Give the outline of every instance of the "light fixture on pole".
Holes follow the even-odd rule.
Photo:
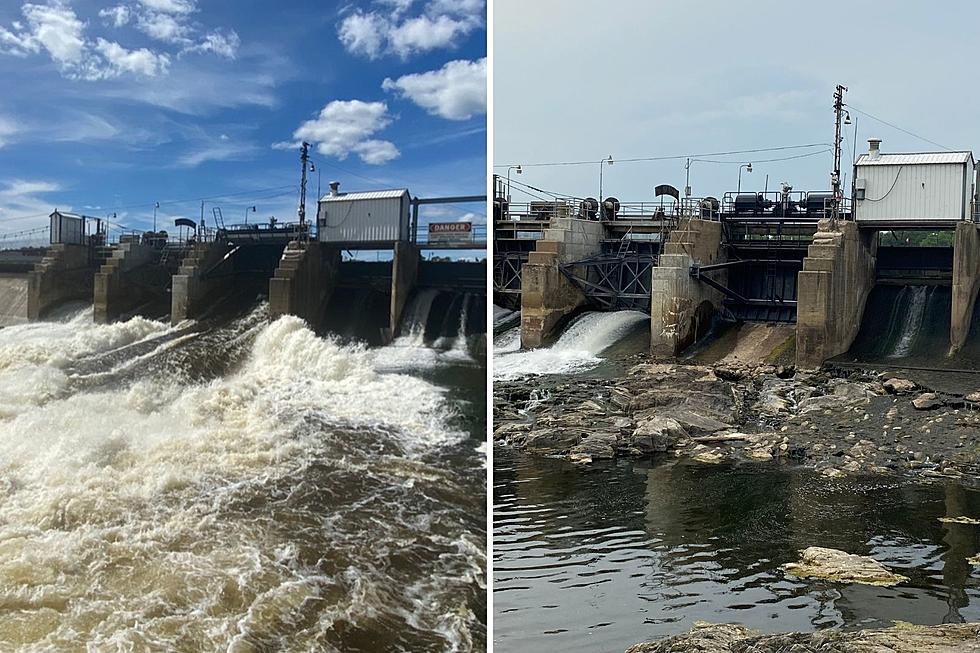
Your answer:
[[[321,198],[321,181],[320,170],[316,167],[314,162],[310,161],[310,171],[316,171],[318,175],[317,184],[317,202],[318,206]]]
[[[515,166],[510,166],[507,168],[506,183],[507,203],[510,204],[511,200],[510,173],[511,169],[516,170],[517,174],[522,174],[522,166],[519,164]]]
[[[250,211],[254,213],[256,212],[256,206],[246,207],[244,214],[244,223],[248,225],[247,218],[248,212]]]
[[[745,168],[748,173],[752,173],[752,164],[751,162],[747,164],[740,164],[738,172],[738,180],[737,191],[736,195],[740,193],[740,182],[742,169]]]
[[[692,159],[687,157],[685,165],[686,176],[685,185],[685,198],[690,198],[691,194],[691,190],[689,173]]]
[[[614,162],[612,155],[611,154],[606,158],[599,162],[600,166],[599,185],[599,200],[600,208],[603,200],[602,189],[603,164],[607,164],[611,166]]]

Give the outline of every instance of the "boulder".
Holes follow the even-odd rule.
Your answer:
[[[821,547],[809,547],[801,551],[801,562],[784,564],[782,568],[786,573],[801,578],[812,578],[844,583],[855,583],[879,586],[893,586],[908,580],[908,577],[893,573],[885,566],[870,557],[851,554],[839,550]]]
[[[942,402],[935,393],[926,392],[917,396],[912,402],[914,407],[919,410],[927,410],[938,406],[942,404]]]
[[[890,378],[884,382],[883,386],[887,392],[898,395],[908,394],[917,388],[916,384],[910,380],[898,378]]]
[[[629,444],[643,452],[665,452],[675,447],[678,442],[687,439],[688,434],[682,425],[677,420],[663,416],[653,416],[638,422]]]
[[[527,434],[525,444],[528,452],[549,454],[567,451],[580,442],[582,438],[580,431],[560,428],[546,428],[533,431]]]

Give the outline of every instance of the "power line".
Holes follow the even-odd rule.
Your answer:
[[[622,163],[656,161],[673,160],[702,157],[719,156],[727,156],[739,154],[747,154],[819,147],[829,147],[829,143],[810,143],[812,144],[793,145],[730,151],[662,156],[638,157],[615,159],[614,163]],[[579,165],[598,165],[600,160],[590,161],[550,162],[544,162],[525,164],[520,164],[523,168],[534,167],[574,166]],[[519,165],[517,164],[495,164],[493,168],[504,168]]]
[[[832,147],[827,149],[791,156],[759,160],[753,159],[752,164],[784,161],[804,158],[821,155],[832,151]],[[706,159],[692,159],[692,161],[712,163],[715,164],[724,164],[729,165],[733,163],[732,161],[722,161]]]
[[[953,151],[953,149],[898,126],[890,122],[884,120],[874,115],[864,111],[849,103],[845,105],[851,110],[904,133],[918,139],[949,151]]]

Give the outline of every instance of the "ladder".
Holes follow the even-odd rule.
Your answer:
[[[619,249],[617,254],[618,258],[623,258],[628,252],[630,245],[632,241],[631,237],[632,233],[632,227],[631,225],[623,235],[620,241],[619,245]]]

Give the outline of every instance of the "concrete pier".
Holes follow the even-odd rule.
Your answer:
[[[34,270],[28,274],[27,316],[30,321],[39,319],[52,308],[64,302],[75,300],[89,300],[93,297],[94,277],[96,266],[90,247],[82,245],[56,244],[50,246],[41,262],[36,264]]]
[[[952,297],[950,335],[950,355],[954,354],[963,347],[969,333],[977,295],[980,288],[980,232],[978,232],[978,225],[972,222],[964,222],[956,225],[953,258]]]
[[[284,250],[279,265],[269,283],[269,300],[270,312],[273,318],[287,314],[299,316],[315,328],[337,283],[340,263],[340,251],[317,242],[290,241]]]
[[[417,284],[421,257],[417,246],[408,242],[396,242],[394,248],[391,272],[391,291],[389,321],[389,326],[385,333],[385,340],[389,342],[393,340],[400,324],[402,314],[407,303]]]
[[[651,352],[660,356],[675,356],[709,330],[712,315],[722,307],[723,296],[719,291],[690,277],[690,269],[693,262],[704,265],[724,262],[725,256],[722,241],[723,232],[721,222],[685,217],[671,232],[658,266],[652,269],[651,298]],[[724,271],[715,275],[719,281],[724,281]]]
[[[825,360],[849,350],[859,330],[867,298],[875,282],[877,231],[859,229],[855,222],[842,222],[835,231],[828,220],[821,220],[798,279],[797,332],[797,366],[806,369],[818,368]]]
[[[145,244],[126,242],[114,247],[112,253],[96,274],[94,280],[93,320],[97,323],[110,323],[138,309],[155,303],[160,304],[165,298],[172,271],[161,265],[161,250]]]
[[[524,264],[522,273],[521,312],[521,347],[526,348],[539,347],[547,341],[562,322],[585,302],[585,296],[561,272],[558,265],[594,256],[600,252],[604,231],[601,222],[574,218],[556,218],[545,231],[542,239],[537,241],[535,251],[529,253],[528,261]]]
[[[225,240],[207,243],[197,243],[183,260],[177,274],[173,275],[171,317],[172,324],[176,324],[186,319],[198,318],[213,298],[228,288],[231,282],[231,276],[211,276],[223,267],[231,267],[231,262],[225,258],[232,249]]]

